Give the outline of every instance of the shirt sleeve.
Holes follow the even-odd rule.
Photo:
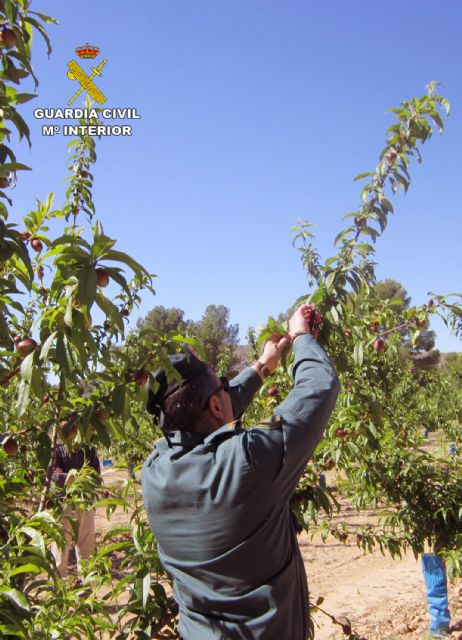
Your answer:
[[[54,466],[56,467],[60,467],[66,474],[69,470],[69,456],[65,450],[63,444],[58,443],[56,450]]]
[[[230,393],[235,420],[241,417],[241,416],[250,404],[255,394],[262,385],[262,381],[258,373],[252,367],[247,367],[230,381]]]
[[[293,388],[286,398],[276,409],[273,417],[250,430],[245,435],[244,445],[249,462],[265,481],[274,485],[283,499],[289,499],[300,477],[322,436],[327,425],[336,401],[339,389],[339,382],[334,368],[325,351],[312,336],[307,334],[297,338],[294,344]]]

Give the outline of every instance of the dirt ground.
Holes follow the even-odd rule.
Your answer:
[[[373,553],[363,553],[354,541],[341,543],[330,536],[325,543],[317,536],[313,540],[303,532],[299,539],[308,577],[311,600],[316,601],[319,596],[324,596],[323,609],[338,618],[343,616],[350,619],[354,630],[363,640],[426,640],[429,620],[420,561],[415,560],[412,553],[401,560],[392,560],[388,555],[384,556],[377,550]],[[450,603],[452,623],[455,628],[451,635],[452,639],[462,640],[462,580],[453,585],[449,585]],[[335,625],[324,615],[318,612],[315,617],[316,627],[316,640],[339,640],[345,637],[339,626]],[[101,533],[123,520],[123,514],[116,512],[109,523],[102,509],[97,515],[97,531]],[[357,522],[375,518],[373,513],[357,515],[355,511],[346,511],[338,518],[338,522]],[[108,485],[120,483],[125,478],[123,473],[107,470],[104,474],[104,482]]]

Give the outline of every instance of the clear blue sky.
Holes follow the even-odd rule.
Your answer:
[[[299,216],[316,223],[317,246],[324,258],[334,253],[333,239],[342,227],[341,216],[358,206],[360,186],[352,180],[357,173],[374,169],[391,117],[385,110],[414,95],[422,95],[428,82],[435,79],[444,84],[440,91],[452,102],[452,112],[443,136],[436,135],[423,147],[424,164],[412,166],[413,182],[407,196],[394,199],[395,214],[377,246],[378,278],[393,277],[404,284],[416,305],[426,302],[429,289],[441,293],[462,290],[461,263],[462,217],[460,203],[462,128],[462,36],[462,3],[443,0],[368,2],[361,0],[315,2],[310,0],[198,0],[88,1],[36,0],[31,8],[54,15],[61,24],[48,27],[54,48],[50,60],[37,37],[33,65],[40,80],[39,97],[21,109],[27,118],[36,107],[65,107],[76,86],[65,75],[76,46],[87,42],[97,45],[108,61],[97,83],[108,99],[104,107],[136,107],[143,118],[133,122],[133,137],[105,139],[98,143],[94,195],[98,217],[109,235],[118,239],[118,248],[127,251],[158,276],[156,298],[145,297],[140,312],[145,313],[155,304],[183,307],[188,318],[199,319],[207,304],[225,304],[231,308],[231,320],[239,324],[242,342],[248,326],[265,323],[267,316],[286,309],[308,286],[297,252],[291,246],[290,230]],[[33,148],[23,146],[18,158],[33,167],[33,172],[21,174],[14,196],[14,220],[53,190],[63,202],[67,138],[41,136],[42,120],[31,122]],[[461,342],[434,321],[438,349],[461,351]],[[82,96],[74,106],[82,106]]]

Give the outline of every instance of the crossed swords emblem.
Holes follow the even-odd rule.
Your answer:
[[[81,86],[71,98],[68,103],[70,106],[83,91],[86,90],[97,103],[102,104],[106,101],[106,98],[93,82],[93,78],[97,75],[101,77],[102,75],[100,72],[103,66],[106,64],[107,60],[105,59],[95,68],[91,66],[92,75],[88,76],[80,66],[78,63],[73,60],[68,63],[69,70],[67,76],[72,80],[77,80]]]

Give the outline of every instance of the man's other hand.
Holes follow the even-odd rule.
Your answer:
[[[321,319],[318,311],[315,305],[304,303],[295,311],[289,321],[289,332],[292,339],[298,334],[303,333],[312,333],[316,339],[319,334],[319,330],[317,327]]]
[[[274,335],[265,343],[262,354],[259,359],[259,362],[273,373],[277,367],[281,358],[284,348],[290,344],[290,338],[287,336],[281,336],[277,334]]]

